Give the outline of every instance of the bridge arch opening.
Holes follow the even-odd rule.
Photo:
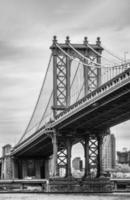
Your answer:
[[[84,151],[84,147],[82,143],[83,142],[78,142],[78,143],[73,145],[72,147],[72,151],[71,164],[71,170],[72,176],[76,178],[80,178],[84,176],[84,170],[85,162],[84,155],[85,157]]]

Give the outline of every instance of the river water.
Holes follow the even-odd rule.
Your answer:
[[[12,194],[6,193],[2,194],[1,192],[0,196],[0,200],[130,200],[130,193],[123,193],[105,194],[42,194],[44,193],[39,194],[33,193],[35,194],[29,194],[21,193],[23,194],[17,193],[18,194],[10,193]]]

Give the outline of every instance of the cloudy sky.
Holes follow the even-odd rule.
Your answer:
[[[0,0],[0,137],[0,147],[8,143],[14,145],[20,138],[26,127],[33,110],[42,82],[50,55],[49,47],[51,44],[53,35],[57,35],[59,41],[63,42],[68,34],[73,42],[82,42],[84,37],[87,36],[90,42],[95,42],[97,36],[100,36],[103,44],[117,55],[123,58],[124,52],[128,52],[126,57],[130,59],[130,4],[129,0],[60,0]],[[125,146],[130,149],[130,122],[125,122],[124,124],[113,128],[112,131],[117,136],[117,149],[120,149]]]

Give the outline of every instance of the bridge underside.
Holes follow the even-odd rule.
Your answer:
[[[61,132],[73,132],[73,134],[87,134],[87,131],[94,132],[99,132],[106,129],[130,119],[130,83],[129,83],[124,86],[113,92],[96,101],[83,109],[78,111],[78,112],[71,117],[71,116],[64,120],[64,122],[59,123],[57,127],[60,131]]]
[[[20,158],[21,156],[21,158],[25,158],[29,157],[30,159],[33,158],[46,158],[50,156],[51,154],[52,156],[53,151],[53,147],[51,138],[49,136],[44,135],[40,136],[36,141],[34,141],[29,145],[24,148],[20,149],[22,150],[20,151],[16,154],[14,155]]]

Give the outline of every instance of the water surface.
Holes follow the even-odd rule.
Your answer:
[[[38,194],[28,194],[22,193],[23,194],[16,193],[18,194],[10,193],[12,194],[6,193],[2,194],[1,192],[0,196],[0,200],[130,200],[130,193],[126,193],[110,194],[42,194],[44,193]]]

